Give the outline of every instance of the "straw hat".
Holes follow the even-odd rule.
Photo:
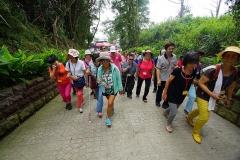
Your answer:
[[[223,51],[218,54],[219,57],[223,57],[221,56],[226,52],[234,52],[240,54],[240,48],[236,46],[230,46],[228,47]]]

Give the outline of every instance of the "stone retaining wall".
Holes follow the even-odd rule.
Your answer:
[[[230,107],[226,108],[225,106],[224,108],[224,104],[223,101],[219,101],[216,106],[214,112],[233,123],[239,127],[240,127],[240,95],[237,96],[236,93],[237,91],[240,87],[240,80],[238,80],[237,83],[237,87],[236,87],[232,98],[234,99],[232,101]]]
[[[0,92],[0,138],[1,138],[14,129],[18,126],[29,117],[32,115],[50,101],[56,96],[59,94],[59,93],[56,86],[56,82],[53,80],[49,79],[49,75],[44,77],[40,77],[32,80],[28,83],[26,84],[24,83],[4,90]]]

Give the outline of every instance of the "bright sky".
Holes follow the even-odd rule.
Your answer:
[[[157,23],[163,22],[167,20],[168,18],[172,17],[176,17],[179,11],[180,7],[180,6],[167,0],[149,0],[150,4],[149,5],[150,16],[149,14],[150,21]],[[219,1],[217,0],[185,0],[189,2],[188,3],[191,9],[191,14],[193,14],[193,16],[211,16],[211,11],[209,10],[215,10],[214,6],[216,6],[216,1]],[[106,10],[101,16],[101,22],[102,22],[108,19],[113,19],[113,14],[110,10]],[[101,24],[95,38],[97,38],[102,39],[107,37],[102,33],[103,27]],[[225,0],[222,0],[222,3],[220,9],[220,15],[225,13],[228,9],[228,7],[225,3],[224,4]],[[177,2],[180,0],[171,0]]]

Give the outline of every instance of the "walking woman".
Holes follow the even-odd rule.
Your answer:
[[[55,55],[51,55],[47,58],[47,62],[51,65],[49,68],[50,78],[53,79],[55,78],[57,83],[57,87],[63,100],[66,104],[66,109],[70,110],[72,109],[71,100],[71,96],[70,94],[72,85],[71,80],[71,79],[67,77],[67,73],[63,64],[59,62],[58,63],[58,59]]]
[[[163,94],[163,100],[169,99],[168,100],[169,107],[163,110],[164,115],[168,117],[166,125],[166,130],[171,133],[172,131],[172,127],[171,125],[177,113],[178,108],[184,100],[192,83],[196,83],[196,81],[194,81],[194,79],[196,75],[196,67],[199,62],[199,58],[197,54],[196,54],[192,52],[187,54],[186,55],[183,61],[183,65],[184,66],[175,68],[166,82]]]
[[[102,118],[102,113],[103,101],[102,90],[102,86],[101,84],[97,84],[96,89],[96,100],[97,98],[96,112],[98,113],[98,117],[101,118]],[[92,60],[89,65],[89,70],[91,73],[95,78],[96,79],[97,79],[98,67],[99,69],[100,63],[95,60],[100,56],[98,54],[94,54],[92,57]]]
[[[152,55],[151,51],[147,49],[143,55],[143,59],[138,61],[138,66],[136,72],[136,77],[138,77],[136,92],[136,97],[139,97],[141,89],[141,87],[144,80],[145,82],[145,87],[144,94],[142,98],[143,102],[147,103],[147,95],[148,95],[151,82],[152,81],[154,81],[154,77],[155,67],[153,60],[151,59],[151,55]],[[139,72],[139,76],[138,74]]]
[[[128,52],[126,51],[125,50],[124,55],[120,56],[122,57],[121,65],[122,67],[124,63],[128,61]]]
[[[107,125],[107,126],[111,126],[112,123],[109,117],[114,114],[114,110],[113,105],[114,107],[114,101],[116,96],[119,91],[120,95],[124,94],[123,93],[123,89],[121,79],[120,72],[117,66],[113,64],[110,63],[111,60],[109,54],[105,52],[101,52],[99,58],[97,58],[97,62],[100,62],[101,64],[101,65],[98,69],[98,73],[97,78],[99,82],[102,86],[102,93],[104,97],[105,95],[108,101],[107,112],[107,113],[105,121]]]
[[[224,100],[225,107],[228,107],[232,98],[233,92],[236,85],[237,78],[237,70],[234,65],[240,58],[240,48],[235,46],[230,46],[223,51],[218,54],[219,57],[222,57],[222,64],[208,67],[203,69],[204,73],[198,82],[198,88],[196,92],[197,98],[196,97],[198,108],[189,113],[186,117],[190,125],[194,126],[192,133],[193,138],[197,143],[201,143],[200,133],[203,126],[208,120],[210,115],[210,111],[215,109],[216,100],[222,100],[224,95],[227,97]],[[194,125],[193,119],[198,116],[197,120]]]
[[[69,49],[68,54],[68,59],[71,60],[67,62],[66,65],[66,71],[68,72],[67,77],[71,78],[73,81],[77,81],[80,78],[84,78],[85,76],[86,86],[88,86],[88,81],[85,66],[83,62],[84,61],[79,60],[79,52],[77,50],[73,49]],[[82,88],[76,88],[75,86],[75,88],[77,95],[77,106],[80,113],[83,113],[83,109],[81,108],[84,103],[83,93],[84,87]]]

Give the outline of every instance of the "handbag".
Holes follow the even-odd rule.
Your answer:
[[[75,88],[80,89],[84,87],[86,85],[85,78],[83,75],[81,78],[80,76],[77,80],[73,80],[73,84]],[[70,64],[68,61],[69,68],[70,70]]]
[[[84,87],[86,83],[85,80],[85,78],[83,77],[79,77],[77,81],[73,81],[73,84],[75,88],[80,89]]]

